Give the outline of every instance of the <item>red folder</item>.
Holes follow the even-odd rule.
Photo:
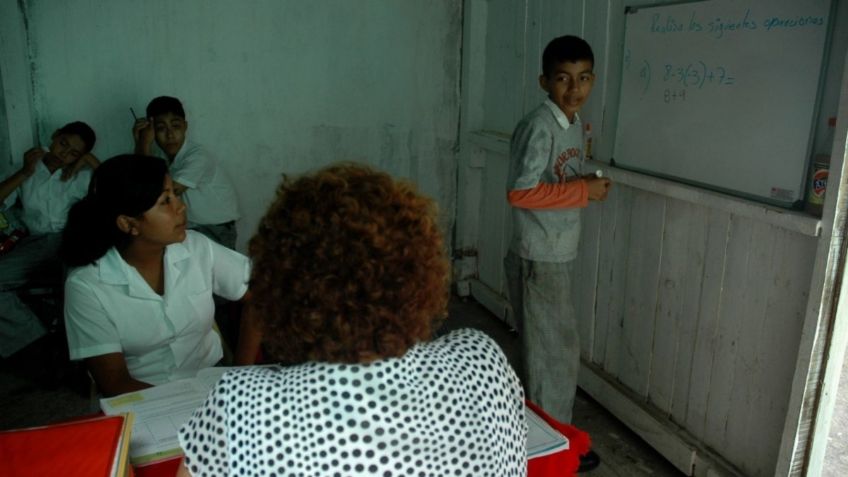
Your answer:
[[[125,425],[126,415],[99,417],[45,426],[0,432],[0,474],[7,477],[20,476],[60,475],[65,476],[89,476],[93,477],[130,475],[131,471],[126,459],[129,431]]]

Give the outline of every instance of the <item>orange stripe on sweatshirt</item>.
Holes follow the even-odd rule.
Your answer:
[[[532,189],[512,190],[508,192],[508,202],[514,207],[529,209],[554,209],[586,207],[588,203],[588,189],[586,181],[581,179],[564,183],[549,184],[545,183],[540,183]]]

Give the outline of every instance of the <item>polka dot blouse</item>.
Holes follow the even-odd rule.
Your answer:
[[[211,392],[205,403],[180,430],[179,438],[186,455],[186,464],[193,476],[469,476],[526,476],[526,428],[522,386],[496,343],[480,331],[464,329],[413,347],[403,357],[387,359],[364,365],[310,363],[288,367],[248,367],[226,373]]]

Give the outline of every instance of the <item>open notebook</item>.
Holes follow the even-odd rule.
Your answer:
[[[113,397],[101,399],[101,408],[105,414],[110,415],[131,412],[135,417],[135,421],[130,448],[130,460],[133,465],[141,465],[168,459],[182,455],[178,439],[178,431],[196,409],[202,405],[211,389],[225,372],[233,368],[221,367],[202,369],[195,378],[184,379]]]
[[[151,388],[101,400],[101,407],[104,413],[111,415],[131,411],[135,416],[135,423],[130,451],[130,456],[132,464],[145,464],[172,458],[182,454],[177,435],[179,429],[205,400],[209,392],[224,372],[232,368],[218,367],[201,370],[196,377],[169,383]],[[568,439],[552,427],[533,411],[525,406],[525,413],[528,425],[527,452],[528,459],[549,455],[570,448]]]
[[[525,405],[525,414],[528,426],[527,445],[527,459],[531,459],[548,455],[569,449],[569,443],[568,439],[552,427],[530,408]]]

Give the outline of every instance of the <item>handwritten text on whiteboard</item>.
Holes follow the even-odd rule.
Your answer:
[[[671,15],[656,14],[652,16],[649,27],[651,33],[661,34],[684,33],[702,33],[707,34],[716,39],[724,38],[725,33],[732,31],[770,31],[778,29],[790,29],[816,27],[822,27],[826,25],[823,16],[802,15],[787,17],[768,15],[758,18],[748,9],[740,18],[720,18],[704,19],[698,18],[696,12],[691,12],[687,18],[681,18]]]

